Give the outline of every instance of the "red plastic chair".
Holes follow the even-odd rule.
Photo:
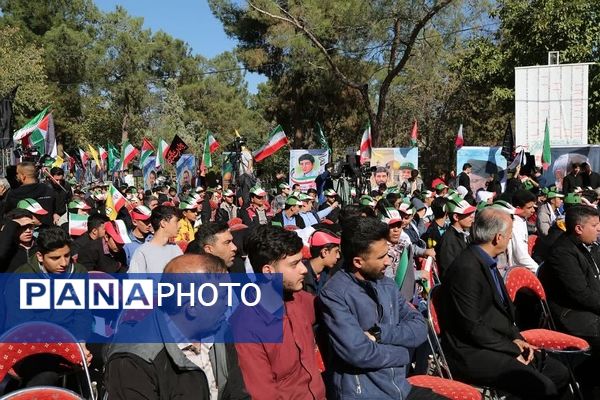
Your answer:
[[[0,398],[0,400],[83,400],[83,398],[71,391],[66,389],[54,387],[48,387],[45,386],[41,387],[37,387],[22,389],[8,394]]]
[[[589,344],[583,339],[556,331],[554,323],[547,302],[547,298],[543,287],[538,279],[531,271],[524,267],[515,267],[508,270],[505,279],[506,288],[510,299],[514,302],[517,293],[521,290],[527,290],[532,293],[539,299],[542,309],[543,314],[547,326],[551,329],[535,329],[522,331],[521,333],[529,343],[549,351],[572,352],[588,352],[590,348]]]
[[[536,235],[529,235],[528,240],[528,252],[530,256],[533,254],[533,250],[538,239],[538,236]]]
[[[455,382],[465,386],[472,387],[460,382],[454,381],[440,342],[439,337],[441,334],[441,329],[435,305],[439,303],[440,284],[432,288],[427,304],[428,310],[428,317],[429,329],[432,334],[428,335],[428,340],[433,356],[434,362],[436,366],[437,372],[441,378],[448,378],[442,381]],[[481,398],[489,398],[494,400],[499,399],[494,389],[482,387],[481,392],[477,389],[475,389]],[[461,387],[456,387],[456,393],[463,393]],[[435,385],[443,386],[443,382],[436,382]],[[447,396],[446,394],[437,391],[430,387],[435,392]],[[448,391],[455,387],[448,386]]]
[[[4,379],[9,372],[14,375],[13,367],[19,362],[29,356],[40,354],[49,354],[61,357],[75,369],[81,366],[85,372],[86,382],[94,400],[94,393],[90,375],[83,349],[76,339],[66,330],[60,326],[45,322],[28,322],[14,327],[0,337],[0,381]]]
[[[441,378],[436,376],[422,375],[417,375],[408,378],[407,380],[411,385],[430,389],[434,392],[447,398],[453,400],[482,400],[482,394],[475,388],[466,384],[457,381]]]
[[[533,329],[521,331],[521,334],[527,342],[544,350],[559,355],[565,356],[565,363],[569,370],[572,383],[571,387],[574,393],[578,398],[582,398],[577,381],[574,376],[569,358],[567,356],[576,354],[589,355],[590,347],[589,343],[585,340],[581,338],[556,331],[556,328],[548,305],[545,291],[541,283],[533,272],[524,267],[516,267],[509,269],[505,277],[505,285],[510,299],[514,302],[517,293],[522,290],[526,290],[534,295],[539,299],[542,309],[544,320],[543,326],[546,326],[551,329]]]

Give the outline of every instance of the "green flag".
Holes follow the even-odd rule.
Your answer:
[[[541,158],[543,169],[547,170],[551,163],[551,153],[550,138],[548,118],[546,118],[545,125],[544,140],[543,145],[542,158]]]
[[[395,281],[398,287],[398,288],[402,288],[406,275],[407,270],[409,265],[408,253],[408,249],[404,249],[398,262],[397,268],[395,276]]]
[[[317,141],[320,147],[327,150],[331,153],[331,150],[328,143],[327,139],[320,123],[317,122],[316,127]]]
[[[108,171],[112,171],[116,168],[117,164],[117,160],[119,160],[120,154],[119,150],[116,147],[109,143],[108,146]]]

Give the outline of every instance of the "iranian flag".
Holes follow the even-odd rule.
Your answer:
[[[369,122],[366,128],[361,139],[360,150],[360,159],[359,161],[361,165],[366,162],[370,161],[371,155],[372,142],[371,135],[371,127]]]
[[[165,164],[165,158],[167,153],[169,149],[169,144],[162,139],[161,139],[158,145],[158,149],[157,156],[155,159],[155,167],[158,168]]]
[[[87,164],[89,160],[89,158],[85,151],[81,149],[79,149],[79,153],[81,162],[84,169],[86,169]]]
[[[127,167],[130,162],[136,157],[139,152],[140,151],[127,141],[122,145],[121,158],[121,162],[119,170],[124,171]]]
[[[272,132],[268,141],[268,142],[259,149],[255,151],[253,155],[256,162],[259,162],[275,153],[281,148],[288,144],[288,140],[282,127],[279,124]]]
[[[114,220],[117,218],[118,212],[126,203],[125,197],[111,184],[110,184],[106,201],[106,214],[110,220]]]
[[[88,215],[82,215],[71,213],[70,212],[68,216],[69,224],[68,226],[69,230],[69,235],[74,236],[80,236],[87,232],[87,227]]]
[[[463,127],[461,123],[459,129],[457,136],[455,140],[455,146],[456,150],[458,150],[463,147],[464,143],[463,132]]]
[[[212,161],[211,154],[215,152],[219,147],[220,145],[211,132],[207,130],[207,135],[205,141],[203,153],[202,157],[201,166],[207,168],[212,168]]]
[[[49,107],[47,107],[37,115],[31,120],[25,124],[22,128],[16,131],[13,136],[13,141],[17,141],[22,140],[30,135],[31,133],[39,128],[47,113]]]
[[[99,151],[100,159],[104,161],[105,160],[107,160],[108,156],[108,154],[107,150],[100,146],[99,147]]]
[[[140,166],[142,167],[145,165],[148,158],[155,150],[153,145],[152,144],[148,139],[144,138],[143,141],[141,149],[140,160]]]

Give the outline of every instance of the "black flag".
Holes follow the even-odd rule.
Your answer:
[[[4,149],[8,147],[12,142],[12,128],[11,130],[13,112],[12,114],[12,104],[14,100],[18,86],[17,86],[7,95],[0,100],[0,149]]]
[[[165,161],[173,166],[178,161],[183,154],[188,148],[189,146],[183,142],[183,140],[176,134],[173,139],[168,151],[165,156]]]
[[[501,155],[505,157],[506,160],[510,162],[513,157],[514,151],[514,140],[512,128],[510,121],[509,121],[506,128],[504,137],[502,147]]]

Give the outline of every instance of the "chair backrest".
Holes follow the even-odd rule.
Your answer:
[[[41,387],[35,387],[22,389],[8,394],[1,399],[3,400],[83,400],[83,398],[71,391],[66,389],[55,387],[43,386]]]
[[[536,235],[530,235],[528,238],[528,252],[530,256],[533,255],[533,250],[535,246],[538,239],[538,236]]]
[[[441,330],[438,318],[436,309],[436,305],[439,304],[439,298],[440,294],[439,285],[433,287],[430,293],[428,304],[428,311],[430,323],[435,333],[438,337],[441,333]]]
[[[60,356],[70,363],[76,365],[83,361],[84,356],[81,348],[77,341],[70,333],[60,326],[45,322],[29,322],[17,326],[11,329],[0,337],[0,380],[2,380],[13,366],[26,357],[37,354],[50,354]]]
[[[527,289],[537,296],[541,300],[545,302],[546,298],[545,290],[538,279],[533,272],[524,267],[514,267],[509,269],[505,277],[505,285],[510,299],[514,302],[517,293],[523,289]]]

